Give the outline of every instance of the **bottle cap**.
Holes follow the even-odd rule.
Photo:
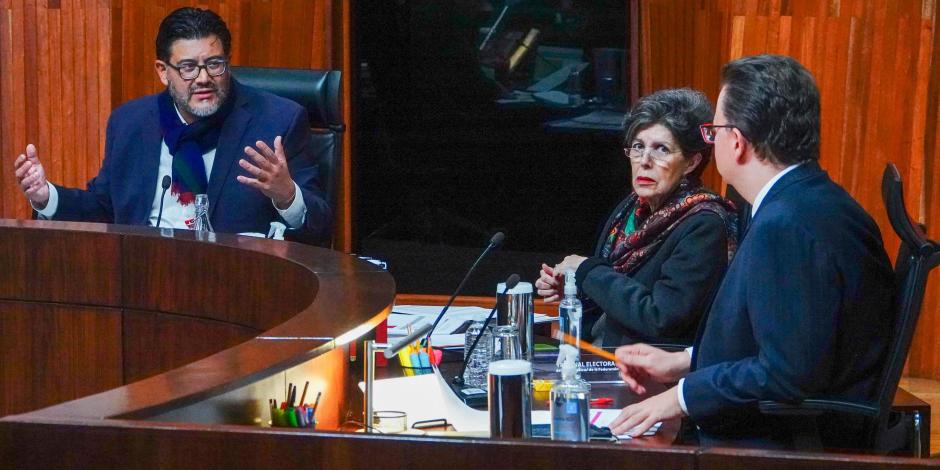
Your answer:
[[[490,362],[488,371],[490,375],[505,376],[510,376],[530,374],[532,373],[532,365],[528,361],[520,360],[499,360],[499,361]]]
[[[564,295],[577,295],[577,289],[575,276],[575,272],[572,270],[568,270],[565,274],[565,278]]]

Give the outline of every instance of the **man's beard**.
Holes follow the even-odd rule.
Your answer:
[[[179,109],[199,118],[204,118],[212,115],[218,111],[225,102],[228,97],[228,86],[220,86],[214,83],[197,86],[194,82],[186,91],[184,95],[180,95],[174,86],[168,86],[168,90],[174,102]],[[205,90],[210,89],[214,91],[218,99],[214,103],[196,107],[190,106],[189,101],[195,89]]]

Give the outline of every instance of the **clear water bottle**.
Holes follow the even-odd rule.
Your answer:
[[[468,363],[464,373],[464,387],[477,388],[485,391],[487,388],[488,370],[491,357],[492,333],[488,327],[477,343],[469,358],[467,357],[467,353],[474,342],[483,329],[483,322],[476,321],[472,323],[466,331],[465,340],[465,349],[464,360]]]
[[[588,420],[590,397],[590,386],[575,377],[578,368],[579,354],[575,347],[565,344],[560,346],[562,381],[553,385],[550,394],[550,409],[551,421],[550,434],[552,440],[583,442],[589,441],[589,431],[590,425]]]
[[[577,290],[574,271],[570,270],[565,273],[564,296],[559,306],[559,331],[568,335],[574,343],[576,350],[580,351],[581,323],[583,308],[581,301],[577,298]],[[580,380],[580,371],[576,369],[575,377]]]
[[[208,211],[209,213],[209,202],[207,194],[197,194],[195,197],[195,203],[194,230],[212,232],[214,231],[209,220]]]

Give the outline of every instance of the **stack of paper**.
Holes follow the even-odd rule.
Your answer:
[[[460,347],[464,345],[465,331],[470,321],[485,321],[491,309],[473,306],[451,306],[436,328],[431,338],[432,345],[436,347]],[[443,306],[396,305],[388,319],[388,340],[392,342],[407,335],[410,327],[414,331],[423,325],[432,323],[441,311]],[[554,321],[557,317],[551,317],[543,314],[535,313],[534,320],[536,324]],[[495,319],[491,323],[495,325]]]
[[[419,421],[445,419],[459,432],[485,432],[488,436],[489,426],[489,416],[487,411],[481,411],[470,408],[453,393],[445,382],[439,371],[435,368],[434,373],[414,376],[378,380],[374,382],[373,406],[375,410],[393,410],[406,412],[408,426]],[[359,382],[360,391],[364,389],[364,384]]]

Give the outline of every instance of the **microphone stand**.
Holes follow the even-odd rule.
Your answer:
[[[365,341],[364,373],[364,395],[363,400],[364,412],[363,421],[365,433],[373,433],[373,403],[375,374],[374,359],[375,352],[383,351],[386,358],[391,358],[401,350],[424,335],[431,326],[426,324],[407,337],[392,345],[385,343],[378,343],[374,340],[369,340]]]
[[[481,261],[495,248],[499,247],[505,238],[504,232],[497,232],[491,239],[488,245],[473,264],[459,284],[433,323],[432,326],[425,339],[427,345],[434,330],[439,323],[446,312],[452,304],[457,296],[462,290],[470,275]]]
[[[165,195],[168,189],[171,185],[171,178],[168,174],[163,176],[161,185],[162,189],[156,227],[159,228],[162,219],[162,215],[164,204]]]

